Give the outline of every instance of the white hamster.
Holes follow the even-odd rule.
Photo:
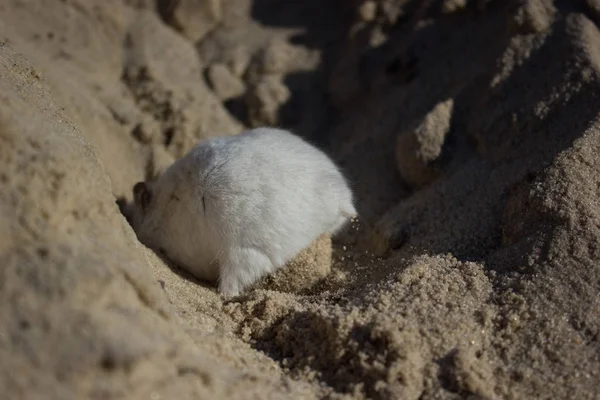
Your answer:
[[[326,233],[334,234],[356,215],[352,193],[342,174],[328,156],[302,139],[286,131],[273,128],[256,128],[237,135],[203,140],[186,155],[174,163],[155,182],[138,182],[134,187],[135,210],[132,225],[141,242],[158,251],[202,280],[218,281],[218,290],[225,295],[236,295],[263,276],[281,267],[320,235]]]

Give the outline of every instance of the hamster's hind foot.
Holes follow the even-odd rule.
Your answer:
[[[252,284],[275,268],[268,257],[261,251],[255,248],[237,248],[229,251],[225,255],[224,260],[222,260],[219,281],[218,289],[220,293],[226,296],[237,296],[246,287]]]

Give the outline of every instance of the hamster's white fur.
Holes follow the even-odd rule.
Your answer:
[[[132,224],[140,240],[148,246],[163,252],[167,257],[199,278],[207,280],[218,280],[219,291],[227,295],[236,295],[263,276],[282,266],[321,234],[337,232],[349,219],[356,215],[352,193],[338,168],[324,153],[293,134],[283,130],[271,128],[258,128],[234,136],[214,138],[202,141],[187,154],[173,164],[154,182],[138,183],[134,190],[137,212]]]

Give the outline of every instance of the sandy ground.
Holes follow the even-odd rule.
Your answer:
[[[335,399],[573,398],[590,400],[600,397],[600,31],[600,6],[594,1],[377,0],[373,1],[170,0],[5,0],[0,3],[0,339],[0,385],[8,399],[324,398]],[[138,242],[123,213],[136,181],[153,178],[201,138],[237,133],[249,126],[275,125],[291,129],[326,150],[342,166],[356,194],[360,218],[337,238],[322,237],[281,271],[265,279],[238,298],[224,300],[211,285],[197,281]]]

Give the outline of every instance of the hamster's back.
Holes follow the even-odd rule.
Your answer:
[[[235,235],[238,243],[266,248],[277,246],[271,253],[276,257],[293,255],[298,249],[306,246],[320,234],[334,230],[340,223],[340,214],[353,214],[352,196],[342,175],[332,161],[322,152],[298,137],[285,131],[269,128],[259,128],[238,135],[210,141],[213,158],[208,169],[215,168],[219,171],[210,178],[210,190],[218,196],[221,209],[221,223],[227,225],[227,230]]]
[[[301,138],[286,131],[273,128],[258,128],[239,135],[239,140],[235,142],[232,161],[236,166],[237,177],[243,178],[241,184],[245,186],[250,190],[254,188],[263,188],[263,194],[274,193],[282,194],[281,198],[295,197],[299,200],[305,199],[307,204],[313,207],[312,201],[317,200],[313,194],[320,194],[319,201],[330,204],[339,201],[338,197],[350,195],[346,182],[340,171],[327,155]],[[295,196],[283,196],[289,194]]]

